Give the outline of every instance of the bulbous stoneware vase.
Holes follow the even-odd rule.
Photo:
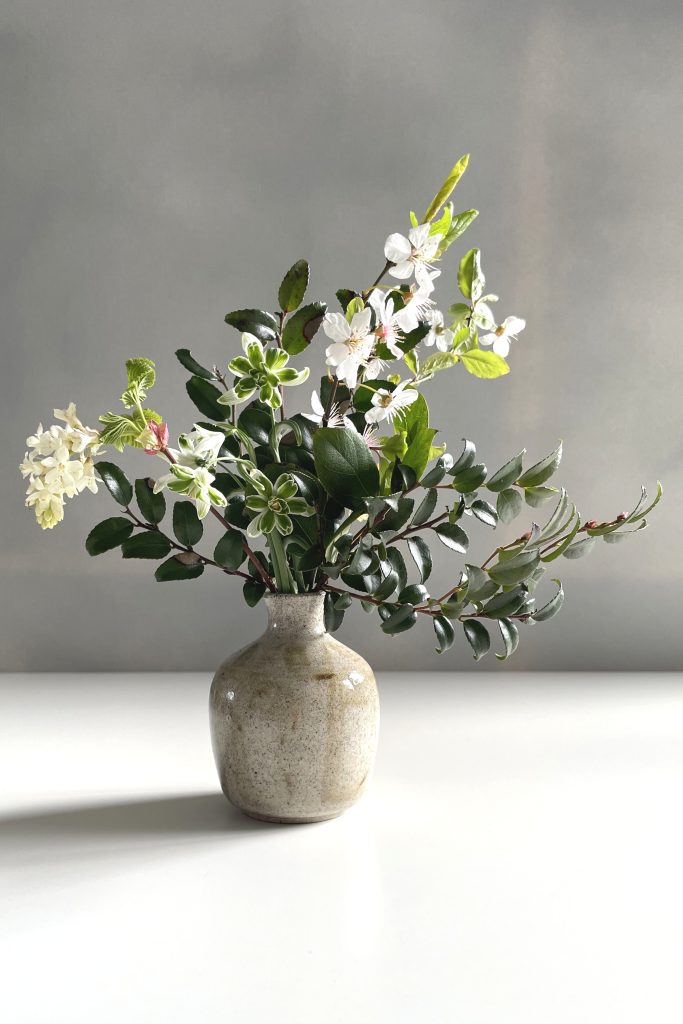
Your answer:
[[[324,594],[281,595],[272,594],[265,597],[269,619],[267,629],[260,638],[224,661],[213,678],[210,696],[210,718],[213,750],[222,788],[229,801],[250,816],[267,821],[290,823],[316,822],[335,817],[357,802],[368,785],[374,764],[379,726],[379,702],[375,678],[368,662],[324,631]]]

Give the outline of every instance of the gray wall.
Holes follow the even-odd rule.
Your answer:
[[[157,360],[160,378],[154,403],[182,429],[193,419],[173,350],[188,345],[205,360],[226,361],[239,338],[221,323],[232,307],[271,303],[282,272],[299,256],[312,261],[314,295],[331,298],[336,287],[366,285],[380,265],[385,236],[406,226],[407,209],[423,207],[455,157],[469,149],[473,163],[458,190],[457,205],[483,211],[466,240],[482,247],[489,283],[502,296],[501,311],[527,316],[529,326],[513,352],[511,376],[489,384],[452,370],[429,386],[434,416],[455,449],[460,436],[473,436],[491,468],[525,445],[540,457],[562,436],[567,444],[562,478],[586,515],[609,517],[633,503],[640,484],[663,480],[668,494],[649,531],[619,547],[600,545],[588,560],[560,565],[568,596],[561,618],[526,631],[511,669],[677,669],[683,664],[680,614],[683,555],[674,517],[683,497],[680,380],[683,367],[681,265],[682,64],[683,6],[678,3],[423,0],[419,2],[135,2],[6,0],[0,21],[2,208],[2,669],[48,670],[209,668],[260,629],[263,611],[249,612],[231,581],[206,574],[199,584],[156,585],[150,563],[123,563],[115,555],[90,560],[82,542],[93,523],[114,511],[105,493],[73,501],[60,528],[43,534],[22,506],[23,489],[16,465],[37,422],[74,398],[87,423],[116,402],[124,357],[142,353]],[[341,634],[381,668],[471,666],[468,650],[436,658],[428,628],[390,641],[358,610]],[[444,305],[453,300],[455,258],[446,267],[440,294]],[[133,475],[149,471],[141,456],[125,458]],[[492,538],[483,527],[474,553],[488,551]],[[454,576],[440,567],[437,578],[445,586]]]

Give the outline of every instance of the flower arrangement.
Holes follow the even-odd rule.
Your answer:
[[[229,313],[224,321],[242,334],[242,352],[223,367],[203,367],[186,348],[175,354],[190,376],[186,390],[202,418],[172,446],[167,420],[145,405],[157,371],[149,358],[129,358],[121,412],[103,413],[98,430],[83,426],[73,405],[54,413],[60,423],[31,435],[21,471],[28,480],[27,502],[45,530],[63,519],[65,500],[103,483],[122,511],[95,526],[85,543],[93,557],[118,547],[124,558],[156,559],[158,582],[196,579],[209,567],[242,580],[245,601],[254,606],[265,593],[324,592],[327,629],[336,631],[353,602],[378,615],[383,633],[397,635],[424,618],[432,622],[439,654],[453,644],[458,623],[478,660],[490,649],[490,625],[498,626],[504,659],[517,649],[520,625],[548,620],[558,612],[565,596],[559,579],[551,599],[537,603],[536,590],[549,565],[561,556],[575,560],[589,552],[599,537],[611,545],[646,527],[646,517],[661,497],[661,485],[650,505],[644,488],[634,510],[607,521],[584,520],[564,490],[548,483],[560,464],[562,445],[526,469],[523,450],[491,474],[468,439],[455,457],[437,440],[423,389],[437,373],[457,368],[486,381],[509,373],[508,354],[526,321],[511,315],[499,322],[493,310],[498,296],[486,292],[479,249],[471,248],[460,258],[457,279],[460,296],[444,316],[433,300],[438,263],[477,217],[476,209],[456,214],[449,199],[469,160],[465,155],[455,165],[420,221],[412,212],[407,236],[396,232],[386,239],[384,269],[364,291],[338,290],[339,311],[330,312],[322,301],[303,303],[309,280],[309,265],[301,259],[286,274],[278,290],[278,312],[246,308]],[[463,558],[468,553],[468,521],[492,530],[512,523],[527,505],[533,510],[554,501],[545,525],[534,523],[495,549],[481,565],[463,564],[446,592],[435,597],[428,590],[434,541]],[[291,365],[321,333],[325,336],[327,373],[311,396],[311,411],[291,412],[288,390],[305,383],[310,370]],[[132,485],[119,465],[101,458],[106,447],[122,452],[128,446],[164,462],[164,472],[155,478],[146,472]],[[211,558],[199,548],[208,514],[221,525]],[[165,494],[174,495],[170,529],[162,525],[168,509]]]

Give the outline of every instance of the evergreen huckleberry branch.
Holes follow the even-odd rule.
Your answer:
[[[327,629],[337,630],[353,601],[379,616],[382,631],[392,635],[413,628],[419,617],[431,619],[439,654],[453,645],[458,623],[478,660],[491,648],[490,625],[498,625],[504,660],[517,648],[520,624],[550,620],[561,608],[565,594],[558,578],[553,596],[539,604],[535,592],[551,561],[588,554],[599,538],[612,545],[643,529],[662,493],[661,484],[649,505],[644,488],[634,509],[606,521],[584,520],[564,489],[547,483],[561,464],[562,443],[544,458],[525,469],[523,450],[491,474],[469,439],[454,457],[436,439],[423,389],[436,374],[457,367],[484,381],[508,374],[507,357],[527,324],[517,316],[496,317],[497,296],[487,291],[479,250],[473,247],[460,258],[457,277],[460,296],[444,315],[434,301],[439,261],[477,217],[476,209],[456,214],[450,196],[469,163],[467,155],[457,162],[420,222],[413,212],[407,234],[391,233],[384,244],[384,267],[368,289],[337,291],[338,312],[317,301],[303,304],[309,281],[309,264],[299,259],[285,275],[278,292],[278,311],[243,309],[229,313],[224,321],[241,333],[243,351],[221,367],[206,368],[185,348],[175,354],[190,376],[186,391],[203,418],[172,447],[168,421],[144,404],[156,380],[156,365],[147,358],[128,359],[122,412],[101,414],[99,430],[83,426],[73,404],[53,413],[60,422],[29,437],[21,472],[28,481],[27,501],[42,529],[51,529],[63,519],[65,500],[103,483],[122,511],[94,527],[85,544],[93,557],[118,547],[123,557],[157,560],[157,581],[197,579],[208,566],[243,580],[243,596],[253,606],[266,593],[324,592]],[[493,530],[517,519],[525,505],[532,509],[555,502],[544,526],[534,523],[514,539],[497,546],[481,565],[462,563],[446,593],[435,598],[428,590],[434,540],[464,559],[469,548],[468,521]],[[310,398],[310,412],[290,412],[286,391],[307,381],[309,368],[291,365],[323,331],[328,372]],[[161,459],[165,471],[153,479],[147,471],[132,485],[121,467],[100,457],[107,447]],[[211,558],[198,550],[209,514],[221,525]],[[166,494],[174,497],[170,527],[162,527],[167,511]]]

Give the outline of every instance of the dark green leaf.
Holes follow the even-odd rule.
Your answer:
[[[178,557],[174,556],[159,565],[155,572],[155,578],[157,582],[184,580],[194,579],[202,575],[204,568],[204,564],[200,562],[190,564],[186,564],[178,560]]]
[[[495,472],[487,482],[486,487],[490,490],[496,492],[503,491],[518,479],[522,472],[523,459],[526,449],[523,449],[520,453],[507,462],[499,470]]]
[[[553,475],[560,463],[562,455],[562,441],[556,449],[543,459],[531,467],[519,477],[517,482],[520,487],[536,487],[544,483],[547,479]]]
[[[322,428],[316,431],[314,438],[314,457],[317,476],[328,493],[349,508],[356,508],[364,497],[373,497],[379,492],[379,476],[377,467],[365,443],[360,436],[351,430],[335,428]]]
[[[507,592],[502,592],[496,595],[483,606],[482,613],[490,618],[505,618],[515,615],[525,603],[527,595],[527,591],[522,587],[516,587],[512,590]]]
[[[482,484],[486,477],[487,469],[484,464],[475,464],[454,476],[453,487],[461,493],[470,493],[474,491]]]
[[[473,464],[476,457],[476,447],[474,443],[465,439],[464,444],[463,452],[453,465],[448,471],[450,475],[455,476],[470,468]]]
[[[193,375],[208,380],[216,379],[213,371],[204,367],[194,359],[189,349],[182,348],[175,351],[175,354],[181,365]]]
[[[404,604],[419,605],[428,599],[429,595],[426,587],[421,584],[412,584],[405,587],[398,595],[398,604]]]
[[[564,602],[564,593],[561,582],[557,579],[552,580],[557,584],[558,588],[557,592],[549,602],[533,613],[531,617],[534,621],[539,622],[547,621],[555,616],[560,610]]]
[[[237,424],[239,429],[245,433],[253,440],[255,444],[265,446],[269,445],[270,439],[270,433],[272,426],[272,419],[271,414],[262,409],[256,408],[249,406],[242,411],[238,418]]]
[[[470,506],[472,512],[476,518],[486,525],[496,528],[498,520],[498,516],[495,508],[483,499],[475,499]]]
[[[122,517],[112,517],[103,521],[93,528],[86,539],[85,546],[89,555],[95,556],[120,546],[132,533],[133,525],[129,520]]]
[[[158,524],[163,519],[166,509],[166,504],[164,496],[161,492],[155,494],[153,490],[153,481],[143,478],[135,480],[135,491],[137,503],[144,518],[150,523],[154,525]]]
[[[237,570],[246,558],[246,553],[244,549],[244,537],[239,531],[230,529],[226,531],[217,544],[214,553],[214,559],[219,565],[232,570]]]
[[[595,545],[596,539],[591,537],[587,537],[572,543],[563,551],[563,556],[568,559],[578,559],[589,553]]]
[[[337,606],[333,594],[327,593],[324,600],[324,614],[325,628],[328,633],[333,633],[341,626],[344,616],[344,609]]]
[[[171,543],[167,537],[157,531],[146,531],[137,534],[125,540],[121,545],[123,558],[135,558],[158,559],[165,558],[171,550]]]
[[[392,567],[373,594],[376,599],[382,601],[386,600],[392,596],[397,588],[398,584],[398,576]]]
[[[198,376],[193,376],[186,383],[186,390],[190,398],[200,412],[211,420],[221,422],[225,420],[227,413],[226,407],[219,405],[217,400],[222,393],[212,383]]]
[[[387,550],[387,560],[391,565],[397,576],[397,580],[396,589],[401,590],[406,586],[407,580],[407,571],[404,559],[399,549],[395,547],[389,547]]]
[[[452,457],[447,453],[439,457],[434,467],[425,475],[421,481],[421,487],[428,488],[434,487],[440,484],[447,472],[451,467],[453,463]]]
[[[343,312],[345,313],[349,304],[353,299],[358,297],[358,293],[349,289],[339,289],[335,293]]]
[[[291,316],[285,325],[282,336],[282,345],[285,351],[292,355],[302,352],[309,344],[321,325],[327,308],[325,302],[314,302],[303,307]]]
[[[420,575],[421,582],[425,583],[432,571],[432,558],[430,550],[427,544],[423,538],[416,536],[407,539],[408,548]]]
[[[435,527],[435,531],[443,543],[452,550],[463,554],[468,550],[469,542],[467,535],[457,524],[443,523]]]
[[[454,628],[448,618],[442,615],[433,616],[433,626],[437,640],[437,646],[436,650],[438,654],[442,654],[454,644],[455,634]]]
[[[417,620],[417,616],[415,611],[411,605],[404,605],[397,610],[390,613],[382,624],[381,629],[387,634],[391,635],[411,629]]]
[[[474,660],[478,661],[490,650],[490,637],[488,631],[480,622],[475,619],[468,619],[463,623],[463,627],[466,638],[474,653]]]
[[[291,313],[299,307],[303,299],[309,280],[309,265],[304,259],[298,261],[289,269],[280,286],[278,294],[278,299],[281,310],[285,313]]]
[[[505,660],[513,654],[517,648],[519,641],[519,632],[517,627],[510,619],[502,618],[498,623],[505,649],[504,654],[496,654],[497,660]]]
[[[262,341],[271,341],[275,339],[278,329],[278,322],[272,314],[261,310],[251,309],[243,309],[228,313],[225,317],[225,322],[239,331],[250,333]]]
[[[255,579],[245,581],[243,588],[243,596],[245,601],[249,607],[254,607],[261,599],[265,595],[266,588],[263,583]]]
[[[418,527],[422,525],[430,519],[437,503],[438,493],[435,488],[430,488],[426,493],[422,501],[418,507],[412,519],[411,526]]]
[[[523,502],[522,496],[518,491],[511,489],[506,489],[498,494],[496,506],[498,517],[501,523],[508,524],[514,520],[519,514],[522,508]]]
[[[509,559],[501,560],[488,570],[491,579],[500,585],[512,585],[523,581],[531,575],[538,565],[540,560],[540,554],[538,550],[523,550]]]
[[[197,514],[194,503],[190,501],[176,501],[173,510],[173,528],[175,536],[181,544],[191,547],[201,539],[203,532],[203,525]]]
[[[398,501],[396,510],[390,510],[384,517],[381,524],[378,525],[377,532],[396,532],[400,531],[410,518],[412,514],[414,506],[414,500],[406,497],[400,497]]]
[[[105,461],[98,461],[95,466],[97,472],[115,501],[124,508],[129,506],[133,495],[133,488],[123,471],[115,464]]]

